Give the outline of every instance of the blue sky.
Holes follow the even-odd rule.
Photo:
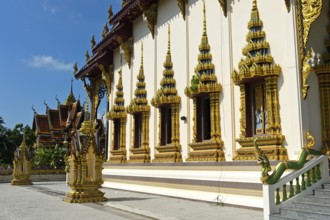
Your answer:
[[[73,64],[77,62],[80,69],[85,63],[85,53],[88,48],[90,52],[90,39],[95,33],[96,42],[100,41],[102,31],[108,16],[108,6],[113,5],[113,11],[118,12],[122,0],[0,0],[1,5],[0,10],[0,49],[0,116],[4,119],[6,127],[11,128],[20,123],[32,125],[33,115],[32,104],[38,113],[45,113],[44,99],[51,108],[56,108],[55,95],[63,102],[69,94],[70,88],[70,81],[73,76]],[[79,94],[83,102],[86,96],[81,81],[74,80],[73,89],[76,98]],[[99,110],[101,114],[105,109],[105,99]]]

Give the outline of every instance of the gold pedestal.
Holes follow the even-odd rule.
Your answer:
[[[127,161],[125,149],[120,149],[118,150],[114,150],[110,151],[111,155],[110,159],[109,160],[110,163],[115,163],[117,164],[122,163],[126,163]]]
[[[99,190],[99,189],[103,183],[102,176],[102,157],[96,157],[94,163],[94,167],[88,168],[88,162],[85,155],[77,158],[70,156],[68,160],[69,168],[69,177],[68,175],[69,180],[68,184],[72,189],[66,195],[65,202],[74,203],[97,202],[101,202],[108,200],[104,197],[104,193]],[[91,153],[91,151],[88,152]]]
[[[282,146],[282,143],[284,139],[284,135],[273,135],[271,136],[262,136],[258,137],[258,145],[268,158],[270,160],[277,160],[284,161],[288,160],[287,151],[287,149]],[[247,138],[243,138],[237,139],[237,143],[238,141],[242,147],[236,151],[236,156],[232,159],[237,160],[257,160],[257,157],[255,153],[255,149],[253,141],[254,141],[255,137],[249,137]]]
[[[137,148],[135,149],[130,149],[130,150],[133,154],[131,155],[129,161],[128,159],[128,163],[146,163],[150,162],[150,154],[148,149],[142,148]]]
[[[100,187],[99,184],[91,183],[86,183],[86,184],[79,186],[72,187],[72,189],[70,192],[66,193],[66,198],[63,200],[66,202],[73,203],[77,203],[96,202],[101,202],[106,201],[108,200],[104,197],[104,193],[99,190]]]
[[[156,147],[156,150],[159,152],[155,154],[155,159],[152,161],[161,163],[166,162],[182,162],[182,156],[180,151],[181,147],[178,145],[172,144],[170,144],[168,145]]]
[[[15,177],[15,175],[12,181],[11,182],[12,185],[33,185],[33,184],[29,178],[30,178],[31,174],[22,174],[20,175]]]
[[[213,161],[211,162],[225,161],[225,158],[224,153],[222,149],[223,143],[222,141],[208,140],[201,142],[191,143],[190,146],[193,150],[194,151],[190,152],[187,161],[193,161],[191,162],[198,161]]]

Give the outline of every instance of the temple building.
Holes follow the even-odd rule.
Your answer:
[[[69,94],[67,98],[63,104],[56,97],[58,105],[56,109],[51,109],[44,101],[45,107],[46,105],[46,110],[45,114],[38,114],[33,107],[34,115],[32,128],[35,133],[37,137],[36,143],[35,143],[34,147],[42,147],[40,146],[49,147],[55,147],[56,144],[62,144],[64,140],[64,136],[63,129],[65,128],[68,117],[69,108],[72,103],[76,102],[76,100],[72,90],[72,83],[71,85],[71,89]]]
[[[109,14],[98,44],[92,36],[90,52],[86,52],[86,62],[81,68],[75,67],[75,78],[83,80],[88,79],[100,90],[106,90],[106,98],[110,111],[106,114],[109,120],[107,149],[108,157],[103,170],[104,187],[182,197],[257,208],[263,208],[262,185],[259,180],[260,172],[254,146],[255,139],[274,167],[279,161],[295,160],[306,143],[307,131],[314,137],[316,149],[329,153],[330,127],[329,90],[329,32],[328,1],[278,0],[259,1],[255,0],[127,0],[122,2],[122,7],[115,15],[109,7]],[[55,129],[48,124],[48,133]]]

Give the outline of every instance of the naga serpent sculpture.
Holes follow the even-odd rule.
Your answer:
[[[287,161],[281,162],[277,165],[275,169],[271,175],[269,173],[272,169],[270,165],[270,163],[265,153],[258,147],[257,142],[258,138],[254,139],[254,144],[258,161],[258,165],[259,163],[262,167],[261,171],[262,171],[260,180],[264,184],[269,184],[269,185],[277,183],[280,178],[284,172],[284,171],[288,169],[297,170],[301,169],[304,165],[306,161],[307,156],[310,155],[322,155],[322,153],[321,152],[317,150],[311,149],[315,144],[315,142],[313,137],[308,131],[307,133],[307,139],[308,143],[307,144],[302,150],[297,160],[295,161]]]

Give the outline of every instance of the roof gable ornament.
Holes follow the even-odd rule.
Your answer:
[[[290,12],[290,8],[291,4],[290,6],[290,0],[285,0],[286,7],[288,12]]]
[[[110,5],[108,11],[108,21],[110,21],[113,15],[112,5]]]
[[[107,23],[106,23],[103,29],[102,36],[103,40],[105,38],[109,31],[109,29]]]
[[[124,53],[124,57],[130,69],[131,65],[131,57],[133,56],[134,42],[133,38],[132,37],[128,38],[124,43],[121,37],[117,36],[116,39]]]
[[[73,74],[75,75],[78,71],[77,61],[73,66],[73,70],[74,70]]]
[[[124,7],[127,3],[129,0],[122,0],[121,6]]]
[[[34,105],[32,105],[32,109],[35,115],[36,113],[37,115],[36,109],[35,111]]]
[[[90,59],[89,51],[87,49],[85,55],[86,61],[87,63]]]
[[[224,16],[227,17],[227,0],[218,0],[220,4],[220,5],[222,8]]]
[[[95,36],[93,35],[90,42],[91,42],[91,49],[93,49],[96,45]]]
[[[154,38],[155,26],[157,22],[158,4],[157,2],[152,4],[147,8],[145,7],[143,3],[139,3],[139,6],[143,12],[143,14],[146,18],[149,30],[150,30],[152,37],[153,38]]]
[[[57,102],[58,106],[62,105],[61,104],[60,100],[58,98],[56,94],[55,98]]]
[[[46,111],[49,110],[49,107],[47,103],[46,104],[46,100],[44,100],[44,104],[46,107]]]
[[[188,0],[177,0],[177,3],[182,15],[184,20],[185,20],[186,10],[186,6],[185,8],[186,4],[187,2],[188,4]]]

